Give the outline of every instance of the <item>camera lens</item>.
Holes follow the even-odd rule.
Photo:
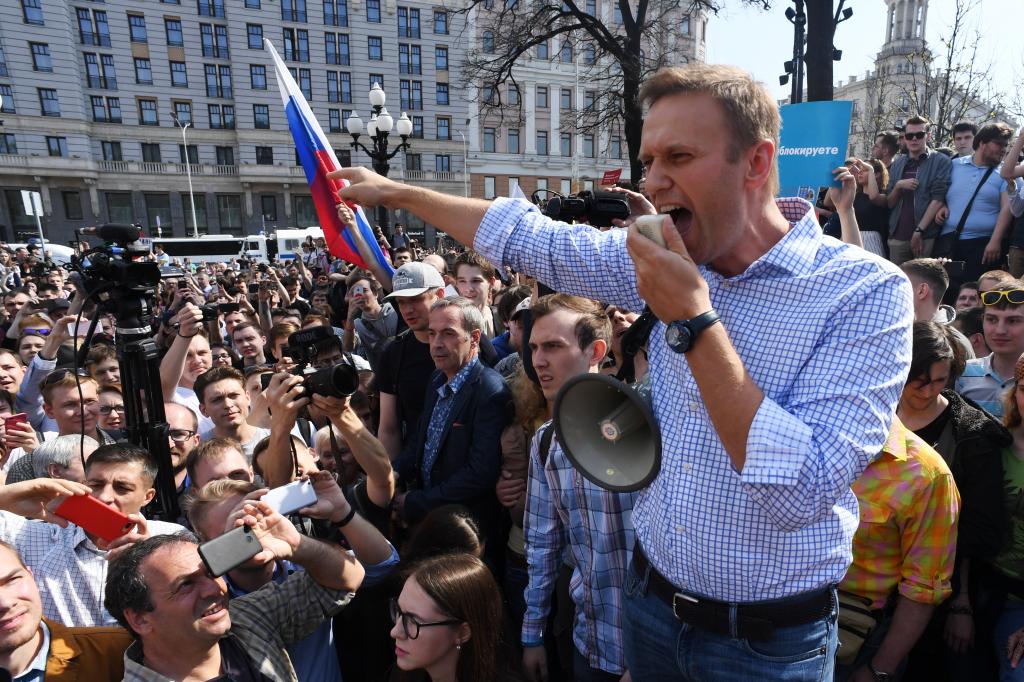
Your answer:
[[[338,398],[352,395],[359,388],[359,379],[357,371],[350,364],[340,363],[331,367],[324,368],[304,376],[304,392],[309,396],[315,394]]]

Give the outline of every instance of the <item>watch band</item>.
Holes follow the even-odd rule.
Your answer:
[[[712,309],[689,320],[688,323],[691,332],[695,338],[701,332],[720,320],[718,313]]]

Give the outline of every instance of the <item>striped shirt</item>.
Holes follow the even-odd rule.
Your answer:
[[[108,565],[105,551],[98,549],[79,526],[70,523],[66,528],[40,521],[31,520],[6,511],[0,511],[0,538],[14,546],[33,573],[39,587],[44,617],[71,627],[117,625],[116,620],[108,613],[103,604]],[[186,530],[177,524],[151,520],[146,521],[149,535],[171,534]]]
[[[839,588],[872,600],[874,608],[882,608],[897,585],[900,595],[918,603],[937,605],[946,599],[952,592],[950,581],[954,566],[960,498],[951,472],[941,455],[907,428],[896,418],[881,456],[870,464],[853,486],[860,508],[860,524],[853,540],[853,562]]]
[[[539,441],[544,428],[553,428],[550,422],[535,434],[531,447],[528,492],[524,525],[529,581],[525,594],[526,607],[521,640],[528,644],[540,643],[550,609],[550,600],[566,548],[571,553],[574,567],[570,584],[570,595],[576,607],[573,637],[575,646],[593,668],[620,675],[625,669],[620,618],[622,589],[634,542],[632,509],[637,493],[613,493],[595,485],[577,472],[554,437],[544,467],[539,461]]]
[[[999,420],[1004,416],[1002,400],[1008,388],[1015,386],[1015,380],[1011,377],[1004,379],[997,374],[992,365],[994,353],[987,356],[967,361],[963,374],[957,379],[955,387],[957,392],[962,396],[972,400]]]
[[[857,523],[857,501],[849,487],[881,450],[909,370],[913,313],[909,281],[895,265],[821,234],[809,202],[785,198],[777,204],[792,226],[786,236],[738,276],[727,278],[707,267],[699,268],[709,288],[711,301],[749,375],[765,394],[748,433],[745,467],[736,471],[702,403],[701,394],[684,354],[674,353],[664,341],[664,323],[655,325],[649,345],[654,411],[662,433],[663,454],[660,474],[638,497],[633,517],[637,537],[654,567],[681,590],[724,601],[746,602],[787,597],[839,582],[851,561],[850,546]],[[496,199],[476,232],[475,248],[489,260],[537,278],[557,291],[590,297],[636,312],[643,308],[634,267],[625,247],[626,230],[600,231],[551,221],[525,200]]]

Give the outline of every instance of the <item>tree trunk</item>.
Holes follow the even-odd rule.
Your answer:
[[[807,22],[807,40],[805,54],[807,81],[806,101],[831,101],[833,97],[833,43],[835,30],[832,0],[808,0],[806,6]]]

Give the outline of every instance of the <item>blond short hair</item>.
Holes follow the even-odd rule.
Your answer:
[[[182,508],[187,517],[192,528],[199,532],[202,521],[211,508],[227,499],[234,497],[243,497],[259,489],[255,483],[230,479],[218,479],[209,482],[200,489],[189,489],[182,502]]]

